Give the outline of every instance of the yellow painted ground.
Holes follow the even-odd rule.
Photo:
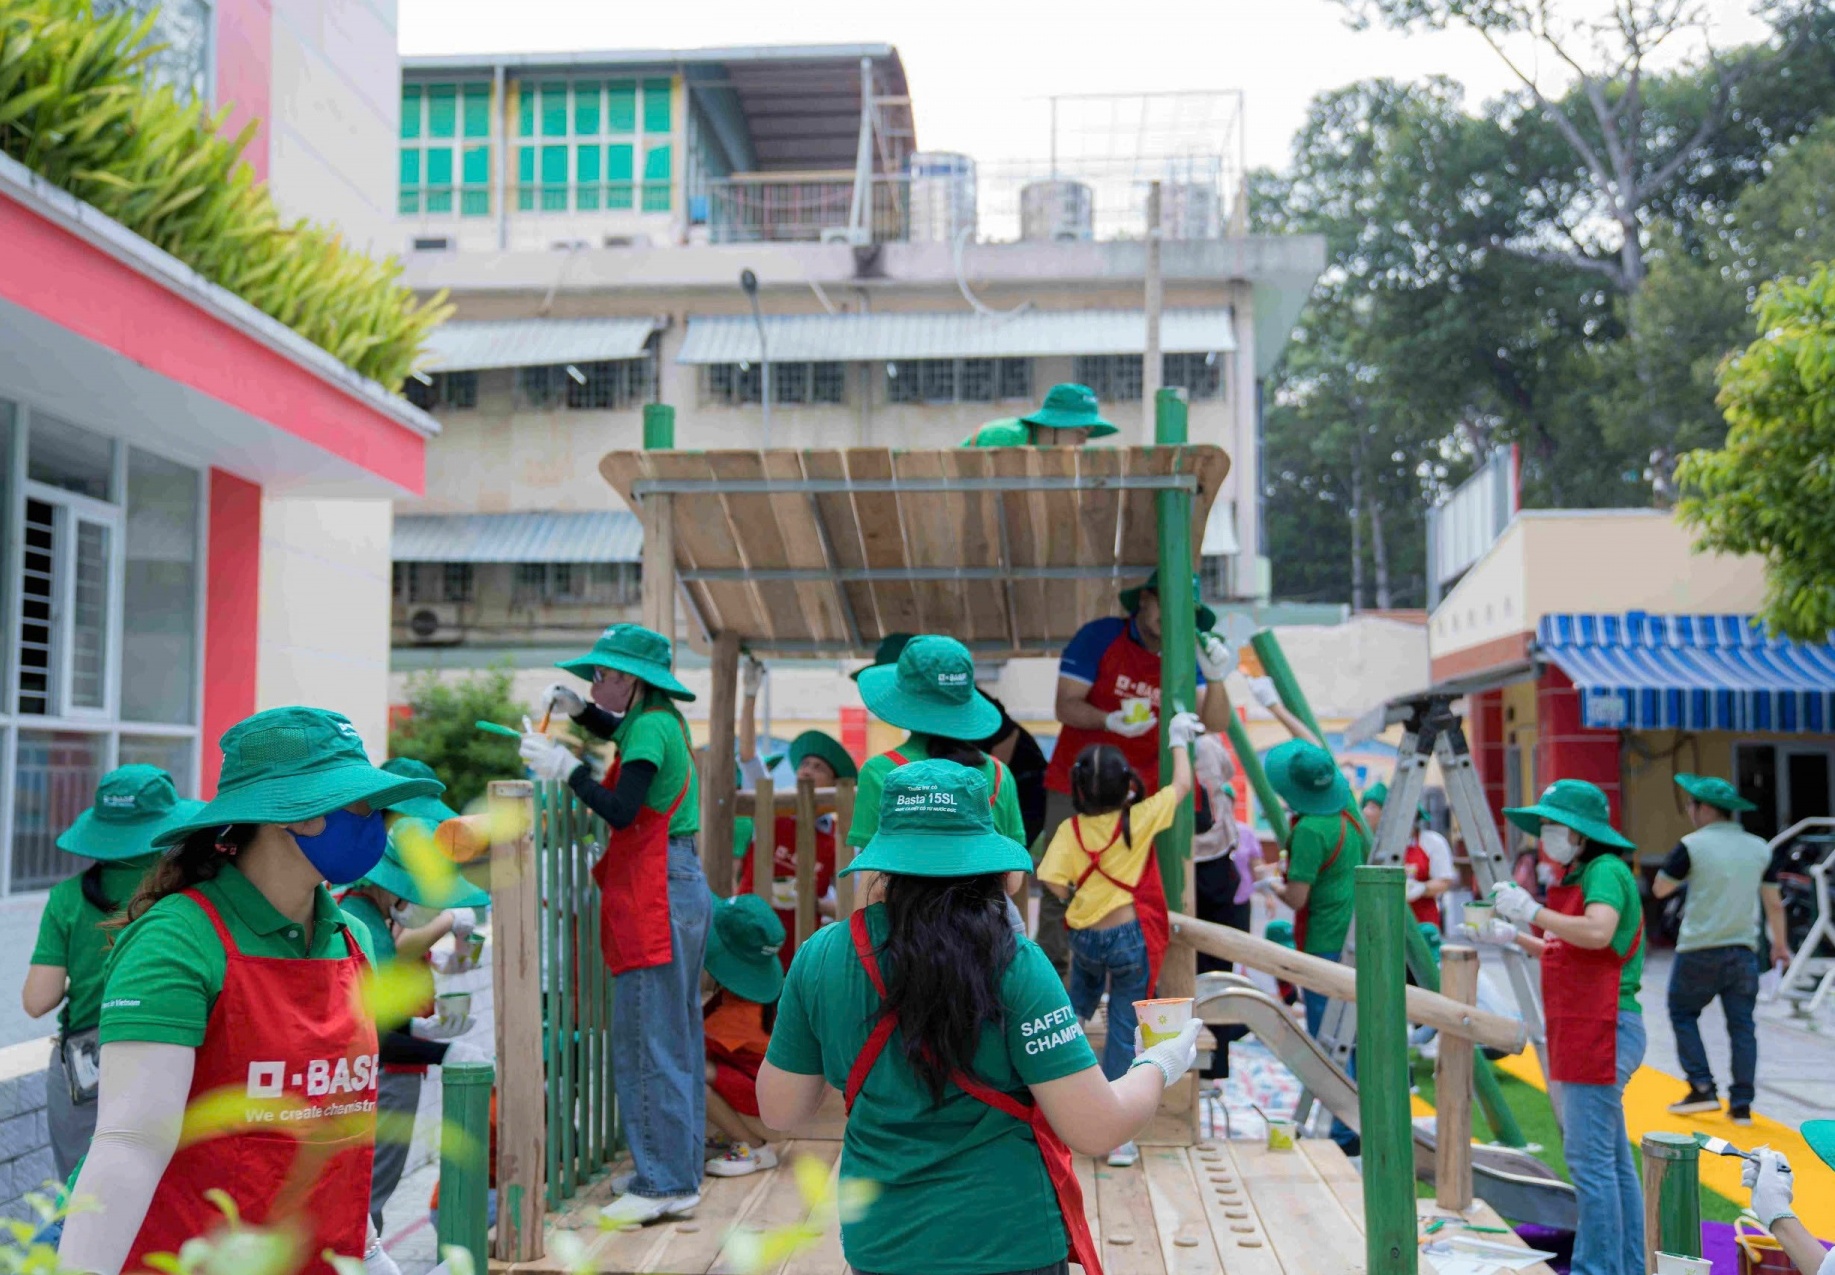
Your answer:
[[[1814,1235],[1835,1235],[1835,1171],[1824,1165],[1795,1130],[1754,1110],[1752,1127],[1737,1127],[1724,1112],[1674,1116],[1665,1109],[1687,1089],[1685,1081],[1648,1066],[1639,1069],[1628,1084],[1625,1096],[1627,1127],[1634,1143],[1649,1132],[1704,1133],[1724,1138],[1746,1151],[1764,1144],[1787,1155],[1795,1176],[1794,1204],[1796,1213]],[[1750,1196],[1740,1181],[1742,1159],[1702,1154],[1700,1162],[1701,1183],[1743,1206]],[[1527,1052],[1503,1058],[1496,1065],[1507,1073],[1539,1089],[1545,1088],[1539,1062]],[[1413,1100],[1417,1111],[1424,1108],[1418,1097]]]

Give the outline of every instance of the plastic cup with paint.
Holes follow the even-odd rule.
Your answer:
[[[1464,904],[1461,917],[1464,928],[1475,935],[1486,930],[1495,916],[1495,906],[1489,899],[1475,899]]]
[[[1265,1120],[1267,1131],[1267,1148],[1272,1151],[1294,1150],[1296,1142],[1297,1127],[1293,1118],[1280,1116],[1268,1116]]]
[[[1139,725],[1145,723],[1152,715],[1152,704],[1149,698],[1128,698],[1123,700],[1122,707],[1123,721],[1129,725]]]
[[[471,992],[449,992],[436,995],[435,999],[436,1015],[439,1022],[448,1025],[460,1023],[469,1015],[472,998]]]
[[[1691,1257],[1659,1251],[1656,1255],[1657,1275],[1711,1275],[1713,1265],[1711,1261],[1705,1258]]]
[[[468,968],[477,968],[481,963],[482,954],[485,944],[485,936],[475,931],[466,937],[463,949],[463,960]]]
[[[1164,998],[1135,1001],[1134,1006],[1144,1047],[1151,1047],[1177,1037],[1192,1017],[1193,998]]]

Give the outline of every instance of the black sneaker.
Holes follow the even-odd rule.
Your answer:
[[[1718,1113],[1720,1105],[1716,1090],[1712,1087],[1702,1089],[1691,1085],[1689,1093],[1682,1099],[1668,1106],[1669,1113],[1678,1115],[1713,1111]]]
[[[1731,1104],[1729,1108],[1729,1114],[1733,1123],[1740,1126],[1751,1126],[1753,1122],[1749,1104]]]

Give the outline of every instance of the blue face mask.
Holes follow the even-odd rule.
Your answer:
[[[296,843],[312,865],[332,884],[341,885],[357,881],[370,871],[382,858],[387,839],[384,820],[380,810],[364,817],[340,808],[325,815],[325,829],[316,836],[295,835]]]

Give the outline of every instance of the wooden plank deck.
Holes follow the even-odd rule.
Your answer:
[[[1365,1269],[1361,1185],[1355,1170],[1329,1140],[1303,1140],[1296,1152],[1270,1152],[1256,1142],[1208,1140],[1191,1147],[1144,1147],[1141,1163],[1123,1170],[1086,1156],[1077,1162],[1091,1228],[1101,1250],[1106,1275],[1353,1275]],[[726,1237],[736,1226],[760,1231],[801,1221],[808,1211],[788,1164],[797,1157],[813,1157],[838,1174],[839,1141],[807,1138],[782,1145],[779,1169],[742,1178],[709,1178],[694,1218],[618,1233],[602,1233],[596,1227],[596,1209],[610,1197],[603,1177],[548,1221],[551,1255],[539,1261],[493,1269],[530,1275],[562,1275],[570,1268],[552,1253],[552,1236],[571,1232],[585,1248],[586,1265],[576,1268],[608,1275],[741,1275],[723,1251]],[[837,1232],[830,1231],[821,1241],[764,1275],[848,1275]],[[1502,1226],[1495,1214],[1480,1201],[1462,1219],[1476,1226]],[[1425,1199],[1419,1202],[1421,1219],[1453,1216]],[[1526,1275],[1552,1275],[1546,1266],[1534,1266]],[[1509,1241],[1510,1237],[1486,1233],[1480,1238]]]

